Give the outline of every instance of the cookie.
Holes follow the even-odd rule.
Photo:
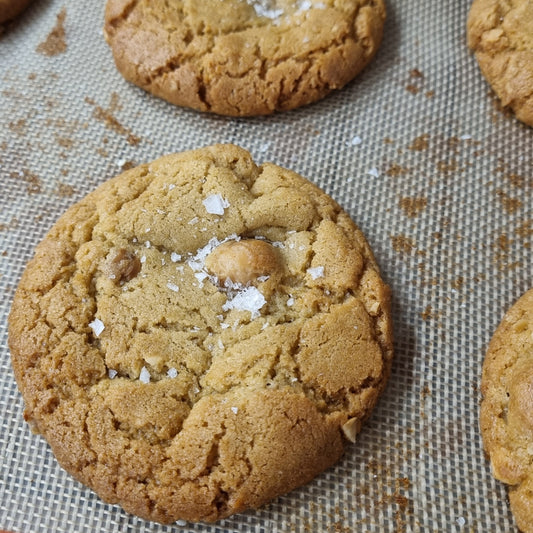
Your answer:
[[[496,331],[489,345],[483,366],[482,389],[483,398],[480,413],[480,422],[485,450],[488,455],[495,478],[509,485],[509,496],[512,512],[520,529],[526,532],[533,532],[533,288],[522,296],[508,311]]]
[[[45,437],[62,467],[105,499],[143,518],[166,523],[178,520],[212,521],[267,503],[275,497],[305,483],[336,462],[369,415],[388,377],[392,355],[389,293],[364,236],[347,215],[329,196],[298,174],[269,163],[257,166],[247,151],[232,145],[218,145],[166,157],[130,170],[105,183],[65,212],[38,246],[19,283],[9,317],[9,343],[15,375],[25,401],[25,417],[33,429]]]
[[[105,13],[105,37],[112,50],[117,68],[127,80],[174,104],[228,116],[244,116],[263,115],[293,109],[316,101],[347,84],[370,62],[381,42],[385,17],[384,0],[205,0],[198,2],[189,0],[153,1],[108,0]]]
[[[31,0],[0,0],[0,23],[2,23],[12,19],[21,13],[29,4]]]
[[[513,110],[517,118],[528,125],[533,127],[533,3],[529,0],[474,0],[469,13],[467,29],[469,46],[474,52],[482,72],[503,105]]]

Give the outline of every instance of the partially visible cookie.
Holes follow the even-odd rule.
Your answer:
[[[256,165],[248,152],[230,144],[167,156],[128,171],[107,182],[69,209],[40,243],[18,286],[9,319],[9,340],[14,371],[26,404],[25,419],[49,442],[61,466],[104,498],[141,517],[166,523],[180,519],[212,521],[254,507],[307,482],[340,459],[346,442],[353,440],[375,404],[389,374],[392,352],[389,294],[365,238],[346,213],[329,196],[301,176],[272,164]]]
[[[21,13],[29,4],[32,0],[0,0],[0,23],[2,23],[12,19]]]
[[[507,312],[489,344],[483,367],[482,385],[481,428],[485,449],[490,459],[493,473],[497,479],[509,485],[509,495],[512,512],[520,529],[525,532],[533,532],[533,288],[522,296]]]
[[[316,101],[349,82],[370,62],[381,42],[385,17],[384,0],[181,0],[143,0],[136,2],[129,0],[108,0],[105,15],[105,36],[112,50],[117,68],[125,78],[148,91],[177,105],[232,116],[263,115],[299,107]]]
[[[469,13],[467,29],[469,46],[474,52],[483,74],[503,104],[514,111],[518,119],[533,127],[533,3],[529,0],[474,0]]]

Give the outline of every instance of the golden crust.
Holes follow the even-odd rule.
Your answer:
[[[469,14],[467,28],[469,46],[474,52],[483,74],[503,104],[514,111],[518,119],[533,127],[533,4],[527,0],[474,0]]]
[[[120,0],[108,0],[105,21],[105,33],[118,69],[126,79],[173,104],[230,116],[263,115],[299,107],[321,99],[331,91],[342,87],[352,79],[370,62],[381,42],[386,9],[382,0],[356,0],[297,2],[293,0],[265,1],[206,0],[199,2],[183,0],[139,2]]]
[[[67,211],[38,246],[20,281],[9,318],[9,341],[14,371],[25,401],[25,418],[47,439],[61,465],[106,500],[144,518],[167,523],[177,520],[215,520],[261,504],[306,482],[338,460],[344,448],[343,434],[352,440],[373,407],[388,377],[392,356],[389,295],[364,236],[331,198],[299,175],[271,164],[256,166],[248,152],[231,145],[218,146],[167,156],[111,179]],[[255,240],[268,249],[266,271],[250,260],[255,279],[250,283],[223,282],[209,272],[205,259],[223,243]]]
[[[490,342],[483,366],[482,387],[483,399],[480,412],[480,423],[485,449],[489,457],[494,476],[510,486],[511,509],[521,530],[529,532],[533,531],[533,492],[531,488],[533,481],[533,470],[531,466],[533,457],[533,288],[516,302],[506,314]]]

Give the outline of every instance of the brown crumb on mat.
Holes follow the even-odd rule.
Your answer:
[[[405,197],[401,198],[400,197],[399,206],[409,218],[415,218],[426,208],[427,204],[427,199],[423,197]]]
[[[51,56],[59,55],[67,50],[66,35],[64,25],[66,17],[66,8],[63,8],[57,16],[56,24],[48,35],[46,39],[37,46],[36,51],[42,55]]]
[[[69,197],[74,195],[76,191],[75,190],[73,186],[63,183],[59,182],[57,187],[55,193],[57,196],[62,197]]]
[[[392,177],[396,177],[405,174],[409,171],[409,169],[400,165],[396,163],[392,163],[388,170],[384,173],[387,175]]]
[[[116,94],[112,94],[111,103],[109,109],[105,109],[100,106],[92,99],[87,96],[84,101],[94,107],[93,114],[94,118],[103,123],[107,128],[112,130],[119,134],[126,136],[127,142],[131,145],[136,145],[140,143],[141,139],[135,135],[127,128],[121,124],[113,114],[114,109],[117,107],[116,98]]]
[[[465,282],[464,277],[460,276],[459,277],[454,280],[453,280],[451,284],[454,289],[457,290],[461,289]]]
[[[27,169],[22,170],[17,172],[11,172],[10,175],[11,178],[24,181],[28,184],[26,190],[28,194],[37,194],[41,193],[42,183],[39,177],[35,174]]]
[[[391,235],[391,239],[393,248],[396,252],[407,254],[411,254],[416,248],[414,240],[404,235]]]
[[[409,147],[410,150],[417,151],[422,151],[426,150],[429,146],[429,134],[424,134],[420,136],[416,138],[415,138]]]
[[[500,189],[496,190],[496,194],[500,199],[502,203],[504,210],[509,214],[513,213],[522,207],[522,201],[517,198],[513,198]]]

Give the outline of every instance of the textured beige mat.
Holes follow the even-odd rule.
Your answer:
[[[479,379],[484,350],[505,309],[533,283],[533,131],[499,109],[465,44],[465,26],[469,1],[390,0],[384,43],[372,65],[349,87],[308,108],[264,118],[229,119],[176,108],[126,83],[116,71],[102,35],[103,2],[41,0],[0,35],[0,527],[20,532],[87,532],[196,531],[217,532],[513,531],[504,487],[493,480],[483,454],[478,427]],[[102,502],[60,469],[43,439],[32,434],[22,418],[23,405],[14,383],[7,346],[7,317],[17,281],[36,244],[65,209],[103,181],[134,164],[149,161],[165,153],[203,146],[217,142],[234,142],[250,150],[257,162],[269,160],[299,172],[329,192],[353,217],[369,239],[394,297],[396,355],[390,382],[374,414],[341,462],[311,483],[263,508],[214,525],[161,526],[140,520]]]

